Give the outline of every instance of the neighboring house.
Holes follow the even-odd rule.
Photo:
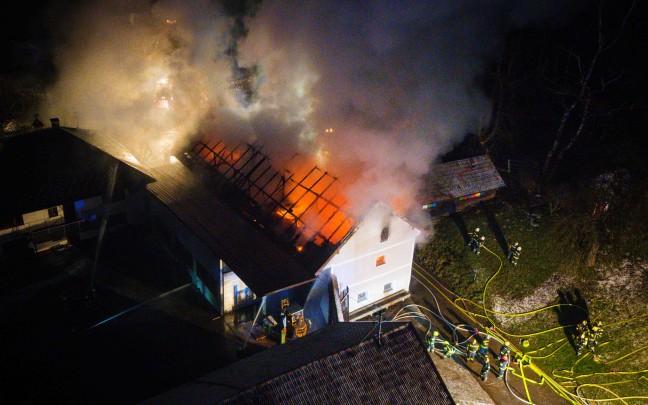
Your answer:
[[[157,181],[146,186],[153,197],[151,204],[152,222],[167,247],[184,265],[195,284],[219,315],[259,303],[258,321],[270,316],[279,326],[297,324],[306,319],[315,330],[340,319],[339,312],[348,313],[369,305],[373,308],[380,299],[396,294],[400,296],[408,291],[415,239],[419,232],[385,206],[377,203],[359,223],[345,211],[345,201],[335,188],[337,179],[328,173],[306,165],[302,162],[285,171],[277,170],[256,146],[246,144],[230,147],[221,141],[201,140],[177,154],[180,163],[154,168]],[[333,304],[335,293],[332,285],[335,279],[341,282],[344,290],[353,292],[343,301],[346,306],[339,311]]]
[[[345,322],[329,326],[301,339],[268,349],[225,367],[198,379],[149,399],[141,404],[282,404],[286,403],[297,404],[375,404],[380,403],[450,405],[455,403],[417,332],[411,323],[385,322],[379,327],[376,322]]]
[[[144,184],[153,180],[125,147],[110,138],[85,130],[60,127],[54,118],[52,128],[45,128],[0,139],[0,188],[4,190],[0,203],[0,255],[22,250],[28,247],[37,252],[68,243],[68,239],[77,240],[96,236],[101,218],[108,218],[108,229],[126,224],[144,221],[142,192]]]

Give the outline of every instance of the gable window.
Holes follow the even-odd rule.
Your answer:
[[[383,265],[386,263],[386,257],[385,255],[381,255],[376,258],[376,267]]]
[[[48,209],[48,214],[49,218],[57,217],[58,215],[58,207],[53,207]]]
[[[368,299],[368,293],[366,292],[362,292],[358,294],[357,301],[359,303]]]
[[[387,226],[383,228],[381,232],[381,243],[385,242],[388,240],[390,232],[390,230],[389,226]]]
[[[384,293],[388,293],[392,291],[393,291],[392,283],[391,282],[384,285]]]

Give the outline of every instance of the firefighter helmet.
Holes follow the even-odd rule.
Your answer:
[[[480,228],[475,228],[475,232],[480,232]]]
[[[519,245],[517,248],[517,251],[521,251],[522,249],[521,245],[520,247]]]
[[[510,346],[510,342],[506,341],[504,343],[505,346]]]
[[[480,238],[481,241],[484,241],[485,239],[484,235],[483,237],[482,235]]]
[[[502,361],[508,361],[508,356],[506,355],[502,355],[501,358]]]
[[[440,335],[439,334],[439,333],[436,329],[434,332],[433,330],[433,335],[436,336]]]

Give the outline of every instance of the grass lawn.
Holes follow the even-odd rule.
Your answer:
[[[581,395],[590,399],[610,399],[616,397],[644,397],[624,400],[631,404],[648,403],[648,327],[648,265],[644,265],[641,256],[648,257],[648,246],[637,245],[637,239],[623,233],[618,223],[603,232],[589,215],[561,212],[555,215],[536,209],[539,218],[532,224],[525,208],[511,202],[501,200],[474,207],[455,218],[443,217],[435,222],[434,233],[426,244],[418,247],[416,255],[417,261],[447,283],[454,292],[472,302],[467,304],[475,313],[483,314],[483,300],[487,308],[500,314],[490,314],[490,320],[484,319],[484,324],[492,323],[506,334],[515,347],[522,349],[520,341],[524,336],[531,344],[524,350],[539,367],[569,392],[576,393],[577,386]],[[592,352],[577,357],[571,339],[572,325],[586,318],[603,322],[605,332],[597,348],[598,362],[594,361]],[[464,238],[459,230],[463,225],[469,233],[478,226],[486,238],[485,247],[478,256],[466,248]],[[518,242],[523,248],[517,268],[506,261],[505,250],[498,241],[505,245]],[[615,240],[631,241],[632,249],[615,246]],[[528,315],[513,315],[530,311]],[[608,403],[624,403],[618,400]]]

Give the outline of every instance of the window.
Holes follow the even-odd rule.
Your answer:
[[[358,294],[357,301],[359,303],[368,299],[368,295],[367,292],[362,292]]]
[[[384,285],[384,293],[388,293],[392,291],[393,291],[392,283],[391,282]]]
[[[381,255],[376,258],[376,267],[383,265],[386,263],[386,257],[385,255]]]
[[[51,207],[53,208],[49,208],[48,211],[49,218],[57,217],[58,215],[58,207]]]
[[[381,232],[381,243],[385,242],[388,240],[390,232],[390,230],[389,226],[387,226],[383,228]]]

